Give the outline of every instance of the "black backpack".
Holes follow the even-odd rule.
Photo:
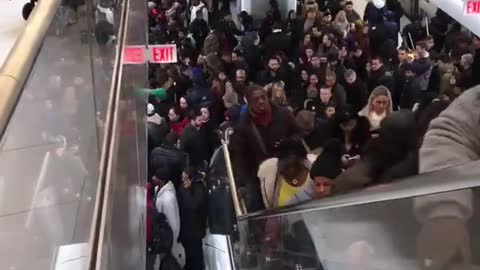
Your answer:
[[[162,213],[156,212],[154,215],[152,233],[152,241],[150,247],[155,254],[170,254],[172,249],[173,243],[173,232],[171,228],[168,223],[166,216]]]

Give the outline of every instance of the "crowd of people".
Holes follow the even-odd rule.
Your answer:
[[[207,0],[149,1],[149,44],[177,44],[179,62],[171,65],[149,65],[150,90],[148,107],[149,189],[149,213],[162,213],[173,233],[173,250],[179,240],[185,250],[185,269],[203,269],[202,239],[205,235],[208,198],[204,181],[210,159],[221,143],[217,132],[232,127],[234,132],[228,144],[240,199],[245,201],[248,212],[290,205],[308,200],[321,198],[417,174],[419,170],[419,150],[430,122],[463,92],[480,83],[480,70],[480,39],[465,32],[460,25],[441,10],[426,25],[426,20],[415,18],[412,23],[400,30],[400,19],[403,15],[402,6],[395,0],[369,2],[362,17],[354,10],[352,1],[322,0],[298,1],[297,9],[283,16],[276,1],[272,0],[263,20],[257,20],[243,10],[233,18],[229,1]],[[150,218],[149,258],[155,258],[155,222]]]

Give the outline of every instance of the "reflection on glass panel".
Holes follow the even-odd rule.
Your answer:
[[[64,1],[50,27],[15,110],[0,144],[0,269],[51,269],[58,246],[88,242],[92,222],[94,201],[98,180],[101,149],[99,134],[102,127],[97,116],[106,110],[115,53],[115,47],[97,43],[93,21],[98,14],[92,8],[95,4],[89,0],[84,1]]]
[[[241,232],[249,236],[240,244],[242,252],[240,269],[289,269],[363,270],[380,269],[480,269],[480,245],[480,235],[477,229],[480,225],[480,215],[474,210],[478,209],[479,189],[472,190],[464,190],[376,203],[303,212],[240,222]]]

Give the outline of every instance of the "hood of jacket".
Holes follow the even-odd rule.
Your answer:
[[[163,186],[159,191],[157,186],[157,188],[156,188],[158,191],[157,196],[157,200],[162,198],[161,197],[161,196],[167,194],[167,193],[171,193],[176,194],[176,191],[174,185],[170,180],[168,183]]]

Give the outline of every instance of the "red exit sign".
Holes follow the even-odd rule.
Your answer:
[[[147,49],[145,46],[138,45],[130,46],[126,46],[123,50],[123,64],[143,64],[148,61],[152,63],[175,63],[178,61],[177,54],[177,48],[175,44],[168,44],[166,45],[149,45]]]
[[[142,64],[146,62],[145,55],[145,46],[126,46],[123,50],[123,64]]]
[[[177,61],[177,48],[175,44],[170,44],[166,45],[153,45],[149,46],[150,55],[149,59],[151,63],[176,63]]]
[[[466,15],[475,15],[480,14],[480,1],[478,0],[467,0],[466,2],[465,0],[464,13]]]

